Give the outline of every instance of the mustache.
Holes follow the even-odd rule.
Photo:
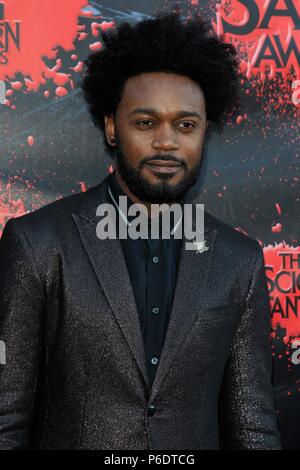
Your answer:
[[[173,161],[181,165],[186,167],[186,165],[185,161],[175,156],[170,154],[166,155],[160,155],[158,154],[153,156],[144,158],[140,163],[140,166],[142,166],[150,162],[159,160],[162,161]]]

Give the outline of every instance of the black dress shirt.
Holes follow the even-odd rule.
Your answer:
[[[182,238],[175,239],[172,233],[169,239],[163,239],[160,231],[160,238],[151,240],[151,235],[146,239],[139,238],[135,240],[129,237],[120,240],[132,286],[140,321],[144,344],[149,378],[152,385],[159,362],[169,320],[176,283],[177,274]],[[120,187],[116,180],[114,172],[109,177],[108,191],[110,198],[118,210],[117,215],[117,235],[119,228],[118,219],[120,210],[119,203],[119,196],[126,196],[128,209],[133,203]],[[178,220],[174,225],[174,220],[170,216],[170,233],[181,224]],[[133,217],[123,213],[126,219],[129,224]],[[151,218],[148,216],[148,227],[150,235]],[[180,202],[183,208],[185,197]]]

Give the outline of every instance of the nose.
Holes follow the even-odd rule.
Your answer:
[[[161,124],[156,130],[153,139],[152,143],[152,147],[156,150],[177,150],[179,147],[177,136],[175,131],[170,125],[166,124]]]

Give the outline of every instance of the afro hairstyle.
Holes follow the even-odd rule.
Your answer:
[[[235,105],[239,96],[239,64],[237,52],[233,45],[225,42],[212,31],[206,21],[198,16],[184,21],[178,13],[170,13],[160,12],[149,19],[142,20],[132,25],[126,22],[122,23],[117,27],[102,33],[103,41],[106,47],[90,55],[85,63],[86,69],[82,84],[82,90],[94,123],[103,132],[104,144],[106,149],[110,155],[114,156],[114,148],[106,141],[104,116],[115,115],[118,105],[122,98],[122,92],[128,78],[144,73],[159,71],[187,76],[198,84],[204,93],[207,119],[212,122],[218,127],[222,127],[221,121],[225,113],[231,111]]]

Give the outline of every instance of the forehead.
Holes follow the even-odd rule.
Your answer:
[[[165,113],[170,112],[176,112],[183,109],[185,110],[189,108],[202,113],[205,111],[205,100],[203,92],[198,84],[186,76],[162,72],[150,72],[131,77],[127,80],[124,87],[122,99],[119,105],[119,110],[129,112],[136,107],[147,108],[155,108],[159,112]]]

